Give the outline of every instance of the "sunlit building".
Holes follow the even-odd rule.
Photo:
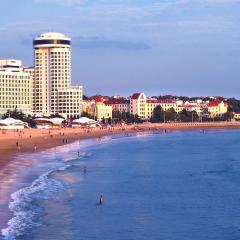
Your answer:
[[[216,100],[209,102],[207,106],[207,109],[210,114],[210,117],[217,117],[221,116],[226,113],[227,113],[228,109],[228,104],[226,102],[216,99]]]
[[[94,120],[96,120],[100,121],[104,119],[107,120],[110,118],[112,118],[112,114],[113,110],[112,106],[108,105],[107,106],[104,102],[104,99],[100,97],[98,97],[98,98],[90,100],[87,100],[83,101],[83,111],[91,115]]]
[[[129,112],[130,108],[130,101],[125,99],[112,99],[114,100],[109,100],[104,102],[104,104],[112,107],[113,112],[124,113],[125,113]]]
[[[83,94],[81,86],[71,86],[71,39],[60,33],[51,32],[40,34],[33,42],[34,48],[35,70],[34,93],[34,113],[50,114],[54,114],[58,113],[66,118],[79,117],[82,111],[82,96]]]
[[[24,71],[22,65],[22,60],[6,59],[8,60],[0,60],[0,114],[3,114],[7,112],[7,110],[11,110],[11,111],[16,109],[26,114],[31,114],[32,106],[32,79],[30,73]]]
[[[142,119],[146,119],[147,118],[146,109],[147,98],[144,93],[134,93],[130,98],[130,114],[137,115]]]

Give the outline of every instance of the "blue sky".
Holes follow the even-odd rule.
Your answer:
[[[135,91],[142,91],[150,95],[170,94],[183,95],[219,95],[240,97],[240,0],[20,0],[1,1],[0,34],[0,58],[18,58],[23,59],[25,65],[33,65],[33,58],[32,39],[41,32],[50,31],[56,31],[64,33],[72,38],[72,77],[73,83],[83,85],[87,95],[98,93],[113,95],[114,94],[128,95]]]

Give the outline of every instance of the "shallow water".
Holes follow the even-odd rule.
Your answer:
[[[199,132],[174,132],[166,134],[156,134],[110,140],[99,142],[90,140],[80,145],[76,143],[41,154],[32,154],[28,158],[29,167],[23,162],[23,166],[16,168],[10,185],[4,185],[6,190],[1,196],[7,196],[0,206],[0,211],[11,219],[8,227],[2,223],[4,239],[44,239],[48,240],[59,239],[108,240],[137,239],[141,240],[158,239],[174,240],[179,239],[209,240],[214,239],[240,239],[240,131],[236,130],[223,131],[209,131],[204,134]],[[8,193],[13,192],[10,206],[11,212],[4,211],[4,206],[9,204]],[[103,206],[98,206],[98,199],[101,194],[105,197]],[[80,147],[82,156],[78,157],[76,152]]]

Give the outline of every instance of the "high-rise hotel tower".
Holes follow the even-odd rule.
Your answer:
[[[82,86],[77,86],[75,87],[71,86],[71,39],[60,33],[50,32],[41,34],[33,41],[34,50],[35,66],[34,89],[34,113],[47,114],[54,114],[58,113],[67,118],[77,117],[81,114],[82,108]]]

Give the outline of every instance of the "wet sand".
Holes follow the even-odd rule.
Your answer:
[[[17,153],[39,151],[73,142],[73,141],[91,138],[97,138],[102,136],[123,133],[134,133],[146,131],[182,130],[193,129],[227,128],[240,128],[240,122],[213,122],[209,123],[172,123],[158,124],[160,123],[152,124],[148,123],[132,125],[128,125],[123,127],[119,126],[116,126],[110,129],[93,129],[89,131],[85,129],[71,128],[42,129],[25,129],[20,132],[9,130],[0,131],[0,168],[13,158]]]

